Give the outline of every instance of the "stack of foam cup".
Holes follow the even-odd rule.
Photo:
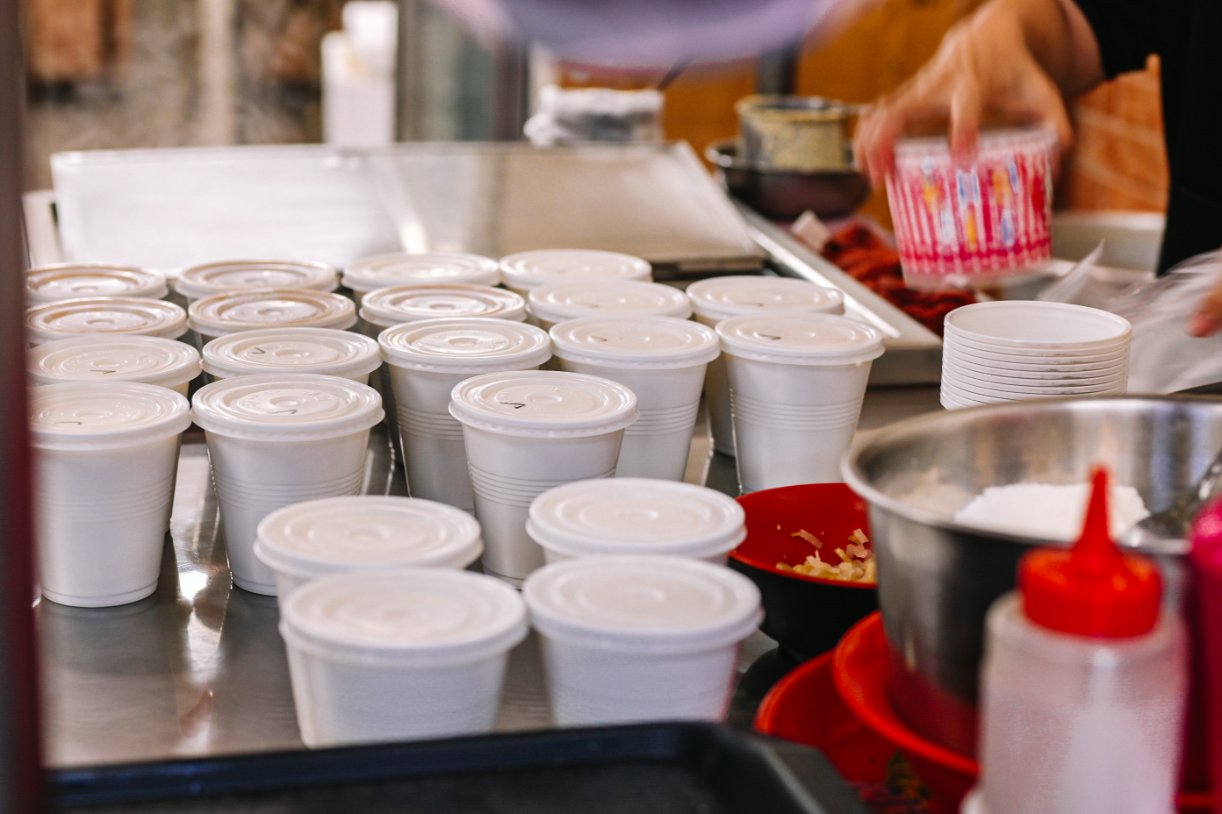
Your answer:
[[[120,296],[160,299],[168,295],[168,286],[164,275],[154,270],[125,265],[81,263],[63,263],[32,268],[25,273],[26,303],[31,306],[72,299],[106,296]]]
[[[158,337],[118,334],[114,335],[81,336],[47,342],[30,349],[27,354],[27,372],[34,385],[47,385],[59,382],[136,382],[166,387],[186,396],[190,383],[201,373],[200,353],[184,342]]]
[[[729,552],[745,539],[745,514],[739,502],[722,493],[704,486],[653,479],[620,477],[576,482],[552,488],[535,499],[530,506],[527,532],[543,549],[547,563],[583,557],[613,555],[671,555],[724,563]]]
[[[527,295],[529,313],[533,322],[546,331],[561,321],[586,316],[628,315],[649,316],[665,316],[688,319],[692,312],[690,300],[682,290],[665,284],[632,280],[610,279],[570,280],[544,284],[531,289]]]
[[[31,445],[37,457],[36,514],[38,525],[37,552],[41,590],[48,599],[64,604],[85,607],[122,605],[148,596],[156,590],[176,477],[180,434],[192,423],[187,398],[165,387],[133,382],[71,383],[42,386],[31,391],[30,419]]]
[[[459,736],[488,732],[494,727],[509,651],[528,634],[524,602],[515,590],[491,577],[459,570],[417,568],[332,574],[309,581],[289,594],[282,604],[280,630],[287,649],[292,691],[302,740],[309,747]]]
[[[365,293],[385,287],[404,284],[466,284],[494,286],[501,281],[497,261],[480,255],[456,252],[426,252],[422,253],[389,253],[363,257],[345,266],[341,277],[343,285],[351,291],[356,305],[361,306]]]
[[[194,422],[204,430],[232,577],[236,586],[255,593],[275,595],[274,573],[253,555],[258,523],[274,510],[305,500],[358,494],[361,490],[370,428],[382,419],[381,399],[372,388],[347,379],[315,374],[265,374],[222,379],[199,389],[192,398]]]
[[[475,500],[469,476],[462,424],[448,412],[452,390],[462,381],[479,374],[536,369],[551,357],[551,343],[546,333],[532,325],[497,319],[471,318],[426,320],[399,325],[383,331],[378,337],[394,397],[396,420],[411,496],[435,500],[469,511],[475,511]]]
[[[1072,304],[1030,301],[995,301],[962,306],[946,315],[940,399],[945,408],[954,409],[991,403],[1063,396],[1080,396],[1125,392],[1127,385],[1131,326],[1124,318],[1099,309]]]
[[[461,382],[452,390],[450,412],[463,426],[464,443],[474,495],[475,514],[483,530],[485,542],[483,570],[517,585],[544,562],[542,550],[525,532],[530,503],[546,490],[572,481],[613,477],[624,429],[637,419],[637,397],[625,386],[596,376],[556,371],[527,371],[479,375]]]
[[[883,353],[883,336],[878,330],[849,318],[828,314],[763,312],[725,319],[716,326],[728,366],[739,483],[743,492],[796,484],[840,481],[840,460],[851,446],[862,404],[872,361]]]
[[[554,722],[562,726],[613,724],[658,720],[693,719],[720,720],[728,708],[740,643],[753,632],[761,619],[760,595],[752,581],[721,565],[673,556],[608,556],[577,559],[549,564],[528,577],[522,591],[540,640]]]
[[[204,345],[202,353],[202,369],[214,379],[269,373],[308,373],[337,376],[368,385],[371,374],[381,367],[381,356],[377,343],[368,337],[352,332],[329,328],[270,328],[240,332],[216,338]]]
[[[275,573],[276,594],[281,605],[292,591],[311,580],[334,573],[376,571],[407,567],[433,567],[465,569],[478,558],[483,549],[479,523],[466,512],[432,501],[396,496],[357,495],[299,502],[274,511],[258,524],[254,555]]]
[[[26,337],[30,345],[37,345],[53,340],[85,335],[119,334],[154,336],[176,340],[187,332],[187,315],[181,307],[167,301],[140,297],[90,297],[59,301],[31,307],[26,311]]]
[[[623,315],[583,317],[559,323],[550,330],[555,357],[561,370],[601,376],[625,385],[637,395],[640,417],[625,430],[616,475],[683,480],[707,365],[719,356],[719,343],[715,331],[693,321],[672,317]]]
[[[836,289],[797,279],[766,276],[729,276],[711,278],[693,283],[685,290],[692,303],[695,319],[706,326],[715,327],[722,319],[762,311],[796,311],[841,314],[844,309],[842,293]],[[735,452],[725,359],[721,358],[712,361],[707,368],[704,392],[714,449],[719,453],[734,456]]]
[[[331,293],[339,287],[339,277],[335,269],[326,264],[285,260],[259,259],[238,259],[201,264],[184,269],[174,280],[175,292],[189,304],[206,297],[222,294],[258,290],[282,290],[305,289]]]
[[[201,343],[205,344],[213,339],[242,331],[270,328],[309,327],[345,330],[356,324],[356,312],[352,301],[338,294],[308,289],[270,289],[228,293],[208,296],[191,303],[188,309],[189,325],[197,334]]]
[[[588,281],[602,279],[619,279],[645,281],[652,281],[652,267],[645,259],[631,255],[607,251],[583,249],[541,249],[516,253],[500,258],[501,282],[510,290],[526,298],[531,289],[544,284],[562,281]]]

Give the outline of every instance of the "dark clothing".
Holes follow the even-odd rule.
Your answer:
[[[1100,46],[1104,71],[1109,78],[1126,71],[1142,69],[1151,53],[1160,56],[1163,117],[1171,181],[1166,230],[1159,265],[1160,274],[1183,259],[1222,247],[1222,0],[1075,0],[1091,24]]]

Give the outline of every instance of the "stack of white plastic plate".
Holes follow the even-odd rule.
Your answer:
[[[994,301],[963,306],[948,314],[945,321],[941,389],[941,402],[948,410],[991,403],[1050,397],[1062,397],[1125,392],[1127,384],[1131,327],[1126,319],[1103,310],[1071,304],[1028,301]]]

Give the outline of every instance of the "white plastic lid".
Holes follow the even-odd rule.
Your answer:
[[[416,568],[377,572],[353,572],[330,575],[305,583],[282,601],[280,630],[288,645],[326,652],[332,658],[362,660],[373,658],[414,666],[438,666],[476,661],[506,652],[527,636],[528,628],[525,606],[516,590],[494,577],[457,570]]]
[[[193,302],[189,307],[189,326],[204,336],[217,337],[240,331],[267,328],[310,327],[346,330],[356,324],[355,306],[348,298],[332,293],[303,289],[282,289],[278,290],[258,290],[212,295]]]
[[[531,503],[526,529],[532,538],[544,548],[572,557],[623,554],[664,554],[705,559],[728,553],[746,537],[744,510],[735,499],[715,490],[692,484],[645,478],[613,478],[573,482],[547,490]]]
[[[682,290],[666,284],[623,279],[595,279],[591,280],[568,280],[540,285],[529,290],[528,301],[530,311],[539,319],[554,323],[582,316],[614,314],[628,314],[670,316],[686,319],[692,314],[691,302]]]
[[[716,329],[726,353],[759,361],[813,365],[862,363],[880,357],[884,351],[882,334],[874,328],[846,317],[826,314],[785,312],[749,314],[726,319],[718,323]]]
[[[330,328],[272,328],[239,332],[214,339],[205,344],[203,350],[203,369],[216,378],[263,373],[312,373],[352,378],[364,377],[381,366],[381,357],[377,342],[363,335]]]
[[[525,299],[513,292],[488,286],[455,283],[440,285],[417,284],[392,286],[372,291],[363,297],[360,314],[366,321],[383,328],[407,322],[441,318],[468,317],[495,318],[516,321],[524,321],[526,313]]]
[[[718,320],[733,316],[764,310],[791,310],[838,314],[843,312],[843,294],[837,289],[803,280],[771,276],[745,275],[707,278],[690,284],[686,290],[696,314],[710,320]]]
[[[192,300],[229,292],[274,289],[306,289],[330,292],[338,288],[338,274],[330,265],[318,263],[263,259],[241,259],[207,263],[184,269],[175,280],[175,288],[178,293]]]
[[[310,440],[341,436],[369,429],[383,419],[380,395],[373,388],[344,378],[314,374],[262,374],[219,380],[196,391],[192,402],[195,423],[206,431],[255,440]]]
[[[403,497],[362,495],[312,500],[287,506],[266,516],[258,526],[256,547],[257,557],[274,570],[307,579],[345,570],[361,570],[413,566],[465,568],[482,553],[480,524],[467,512],[433,501]]]
[[[156,271],[125,265],[81,263],[66,263],[36,267],[25,272],[27,305],[37,305],[71,299],[105,296],[126,296],[158,299],[168,295],[168,286],[164,275]]]
[[[721,565],[698,560],[664,556],[628,556],[575,559],[549,564],[529,575],[522,589],[534,626],[543,636],[580,641],[589,645],[664,653],[675,653],[718,648],[741,641],[755,630],[762,617],[760,592],[749,579]]]
[[[129,381],[171,387],[181,386],[199,375],[201,368],[199,352],[186,343],[166,338],[134,335],[103,335],[99,336],[81,336],[47,342],[30,349],[27,353],[27,369],[34,383],[44,385],[66,381],[98,382],[111,381]]]
[[[495,286],[500,278],[498,265],[495,260],[480,255],[456,252],[429,252],[425,253],[390,253],[361,258],[345,267],[342,278],[344,285],[354,291],[365,292],[393,285],[413,283],[450,283]]]
[[[134,334],[176,339],[187,331],[187,315],[181,307],[169,302],[150,298],[130,297],[95,297],[59,301],[29,308],[26,313],[27,334],[30,341],[37,344],[51,340],[83,335],[112,334]]]
[[[128,448],[134,443],[144,443],[179,434],[191,424],[189,404],[184,396],[165,387],[135,382],[65,382],[32,389],[30,396],[30,432],[33,446],[45,448]]]
[[[556,356],[567,360],[597,364],[614,364],[643,369],[677,368],[705,364],[716,358],[720,352],[718,337],[712,329],[689,320],[672,317],[623,315],[583,317],[562,322],[553,327],[550,332]]]
[[[506,285],[519,289],[529,289],[542,284],[564,280],[581,279],[585,280],[613,278],[648,281],[652,279],[652,269],[648,262],[638,257],[615,252],[581,249],[543,249],[522,252],[509,255],[500,260],[501,275]]]
[[[547,333],[532,325],[504,320],[480,318],[438,319],[401,324],[384,330],[377,339],[385,359],[392,365],[420,370],[441,371],[463,370],[472,374],[514,369],[518,370],[540,366],[551,357],[551,343]]]
[[[483,374],[462,381],[453,389],[449,409],[453,417],[465,424],[510,434],[546,437],[578,437],[614,432],[625,428],[635,421],[639,414],[636,396],[629,388],[604,378],[575,373],[551,371],[521,371]]]

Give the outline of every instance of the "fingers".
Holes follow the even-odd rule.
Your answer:
[[[957,167],[968,167],[975,162],[978,144],[980,125],[983,112],[979,90],[975,83],[967,82],[956,88],[951,98],[949,122],[949,136],[952,159]]]
[[[1197,310],[1189,321],[1188,330],[1191,335],[1199,337],[1206,337],[1217,333],[1222,327],[1222,281],[1214,286],[1199,304]]]

